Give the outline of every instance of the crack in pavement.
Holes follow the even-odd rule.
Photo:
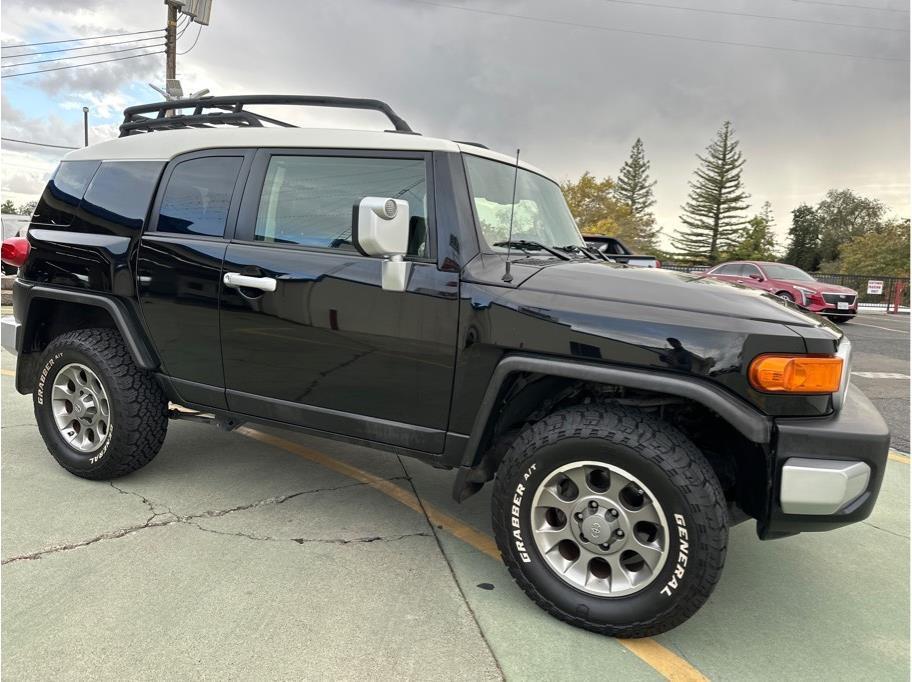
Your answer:
[[[883,532],[908,540],[909,536],[890,530],[874,524],[868,521],[862,521],[863,524]]]
[[[394,540],[422,533],[404,535],[387,538],[377,536],[370,538],[340,539],[273,538],[256,536],[239,532],[219,531],[204,527],[196,523],[196,519],[216,518],[243,511],[265,506],[278,505],[302,495],[339,490],[367,485],[361,481],[333,487],[313,489],[267,498],[250,503],[220,510],[207,510],[196,514],[180,515],[164,504],[155,502],[137,492],[123,489],[109,481],[111,488],[120,494],[134,496],[140,499],[148,508],[152,515],[143,523],[106,532],[85,540],[55,545],[29,553],[9,557],[0,561],[0,566],[16,562],[36,560],[46,555],[73,550],[107,540],[117,539],[150,528],[155,528],[178,524],[190,525],[204,532],[248,538],[254,540],[293,542],[300,544],[312,542],[323,542],[337,544]],[[402,475],[383,480],[403,480]]]
[[[346,545],[351,544],[360,544],[378,542],[391,542],[414,537],[433,537],[429,532],[419,532],[403,534],[392,536],[373,536],[347,539],[325,538],[279,538],[268,536],[260,536],[239,531],[222,531],[205,527],[193,521],[187,523],[204,532],[220,535],[233,536],[257,541],[274,542],[294,542],[300,545],[313,543],[320,544]]]

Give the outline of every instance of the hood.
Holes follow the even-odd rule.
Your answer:
[[[575,261],[545,265],[520,282],[518,289],[612,301],[631,304],[731,317],[768,321],[797,326],[819,327],[820,319],[779,298],[758,290],[697,275],[661,269],[634,268],[602,262]]]
[[[779,280],[792,286],[807,289],[820,294],[831,293],[857,295],[856,291],[850,288],[824,282],[815,281],[809,282],[805,281],[783,280]]]

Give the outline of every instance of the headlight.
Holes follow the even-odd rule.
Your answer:
[[[806,304],[810,297],[814,296],[817,293],[813,290],[809,289],[798,286],[794,288],[802,293],[804,303]]]

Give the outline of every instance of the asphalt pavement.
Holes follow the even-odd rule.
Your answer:
[[[47,453],[34,424],[30,398],[14,393],[11,356],[0,352],[2,368],[2,679],[517,679],[555,680],[576,677],[634,680],[662,679],[801,680],[909,680],[909,458],[892,454],[876,510],[866,522],[831,532],[761,543],[749,522],[732,529],[724,576],[708,603],[687,623],[657,639],[622,642],[574,629],[547,616],[518,590],[497,558],[490,534],[488,489],[459,506],[449,498],[453,475],[405,458],[294,433],[249,426],[230,433],[187,422],[172,422],[163,450],[147,468],[112,483],[86,481],[67,474]],[[909,319],[866,314],[846,327],[855,347],[854,372],[853,381],[875,401],[892,425],[896,450],[909,452]]]

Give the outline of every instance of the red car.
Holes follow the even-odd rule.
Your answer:
[[[708,277],[766,291],[793,302],[806,309],[818,314],[825,315],[837,322],[846,322],[854,317],[858,311],[858,295],[856,291],[845,287],[820,282],[804,271],[794,266],[780,263],[749,261],[736,261],[715,266],[704,274]]]

